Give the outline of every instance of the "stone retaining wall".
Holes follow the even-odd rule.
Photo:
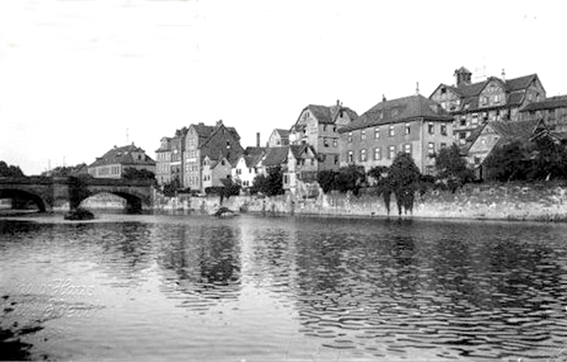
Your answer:
[[[407,216],[425,218],[446,218],[551,221],[567,221],[567,185],[538,184],[532,185],[486,185],[468,185],[456,192],[432,190],[416,197],[413,212]],[[390,215],[381,196],[363,195],[358,197],[348,194],[321,195],[316,198],[299,199],[289,195],[267,198],[248,196],[239,196],[224,200],[223,205],[234,211],[278,214],[380,217],[397,217],[397,208],[394,197],[392,197]],[[156,199],[156,209],[167,210],[191,210],[212,214],[221,206],[219,197],[193,197],[185,197]]]

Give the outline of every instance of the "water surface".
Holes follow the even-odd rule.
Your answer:
[[[464,360],[547,360],[565,357],[562,350],[567,343],[566,225],[519,223],[411,221],[243,216],[227,220],[185,215],[104,215],[92,222],[80,223],[63,222],[61,216],[37,217],[32,221],[0,220],[0,306],[2,310],[1,329],[24,332],[19,339],[29,344],[30,358],[86,360],[291,361]]]

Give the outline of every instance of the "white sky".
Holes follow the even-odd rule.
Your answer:
[[[564,33],[567,6],[558,1],[440,1],[222,0],[186,1],[144,0],[0,0],[0,160],[20,166],[27,175],[38,174],[50,167],[92,162],[112,147],[127,144],[127,137],[154,158],[162,136],[172,136],[176,129],[198,122],[213,124],[219,119],[239,132],[243,146],[255,145],[255,132],[260,132],[264,144],[274,128],[290,128],[307,104],[333,105],[337,99],[361,114],[380,101],[383,93],[389,99],[415,94],[416,84],[427,98],[441,82],[453,84],[453,71],[463,65],[472,71],[485,67],[487,75],[499,76],[504,68],[508,79],[537,72],[549,96],[567,93]]]

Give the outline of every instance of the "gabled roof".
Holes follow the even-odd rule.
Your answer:
[[[313,147],[307,144],[302,144],[300,145],[292,145],[290,146],[290,150],[293,156],[297,159],[298,159],[305,153],[309,150],[311,151],[314,156],[316,156],[316,153]]]
[[[241,157],[244,157],[245,163],[247,168],[251,168],[256,167],[261,160],[262,160],[263,154],[259,154],[255,155],[245,155]]]
[[[275,132],[279,134],[281,138],[289,138],[290,131],[285,129],[274,129],[274,133]]]
[[[543,101],[531,103],[522,109],[521,112],[529,111],[548,110],[559,108],[567,108],[567,95],[563,95],[561,96],[557,96],[548,98]]]
[[[532,74],[525,76],[516,78],[508,80],[505,81],[507,91],[512,92],[520,90],[525,90],[533,81],[537,79],[537,74]]]
[[[517,121],[513,122],[497,121],[489,122],[488,126],[492,128],[496,133],[500,135],[505,142],[520,141],[526,141],[530,139],[534,134],[537,128],[542,124],[541,120],[526,120],[524,121]]]
[[[192,127],[200,138],[201,137],[207,138],[211,135],[215,128],[216,127],[212,126],[205,125],[202,123],[198,123],[200,124],[193,124],[189,127]]]
[[[162,143],[158,149],[154,152],[164,152],[171,151],[171,138],[167,137],[164,137],[161,139]],[[164,146],[163,142],[164,140],[166,141]]]
[[[96,159],[89,167],[93,167],[114,164],[119,164],[125,166],[135,166],[140,165],[153,166],[157,163],[147,155],[146,155],[144,150],[132,144],[130,145],[119,147],[115,147],[108,151],[103,156]],[[136,157],[133,157],[135,153]],[[137,157],[139,154],[140,158]]]
[[[370,127],[380,125],[404,122],[420,118],[431,120],[437,120],[452,121],[453,119],[440,105],[435,102],[420,95],[411,96],[387,101],[383,101],[377,104],[348,125],[340,129],[339,132],[343,132]]]
[[[287,158],[289,150],[289,146],[284,147],[271,147],[266,149],[266,154],[262,161],[262,165],[268,167],[281,165],[287,162]]]
[[[296,124],[301,120],[301,115],[308,109],[311,113],[317,120],[321,124],[334,124],[337,118],[341,112],[347,112],[348,116],[353,120],[358,117],[357,113],[351,109],[347,107],[343,107],[342,105],[336,105],[328,107],[327,106],[317,105],[310,104],[302,110],[296,123]]]
[[[267,148],[265,147],[259,147],[247,146],[243,153],[246,155],[251,156],[258,155],[262,155],[266,152]]]

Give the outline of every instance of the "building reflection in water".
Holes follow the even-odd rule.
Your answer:
[[[181,304],[186,307],[201,309],[218,301],[237,299],[241,284],[240,237],[237,229],[231,226],[191,225],[183,225],[169,226],[154,233],[154,238],[159,238],[158,265],[163,271],[165,278],[163,285],[163,290],[166,295],[174,297],[180,293]]]

